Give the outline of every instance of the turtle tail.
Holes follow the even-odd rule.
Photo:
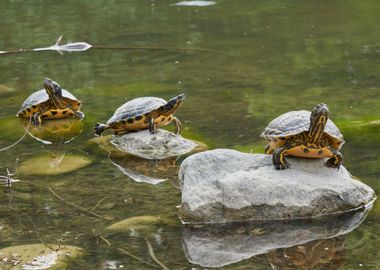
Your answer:
[[[108,125],[103,124],[99,123],[97,123],[94,128],[95,132],[95,133],[97,136],[101,136],[101,133],[105,130],[109,128]]]

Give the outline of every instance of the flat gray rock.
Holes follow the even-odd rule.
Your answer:
[[[235,263],[240,261],[260,254],[264,254],[280,248],[290,248],[299,245],[303,245],[312,241],[321,242],[317,240],[322,240],[345,235],[359,226],[364,220],[370,208],[368,208],[363,211],[355,211],[337,215],[331,215],[309,220],[273,221],[219,224],[207,225],[183,228],[182,243],[185,254],[190,263],[201,265],[203,267],[220,267]],[[316,247],[315,254],[306,254],[310,257],[319,257],[321,250]],[[313,253],[313,248],[309,252]],[[331,252],[336,251],[333,248]]]
[[[210,150],[190,156],[181,164],[179,175],[182,192],[182,202],[180,212],[181,219],[185,223],[217,223],[256,220],[275,220],[301,218],[309,218],[349,211],[363,207],[372,202],[376,197],[372,189],[359,181],[353,179],[349,173],[343,166],[338,170],[325,167],[323,159],[305,159],[286,157],[292,165],[291,169],[279,171],[274,169],[270,156],[261,154],[248,154],[226,149]]]
[[[111,143],[121,151],[146,159],[163,159],[171,157],[183,155],[193,150],[197,145],[197,144],[171,132],[159,128],[159,132],[155,134],[151,134],[148,130],[139,131],[139,132],[128,133],[124,135],[116,135],[112,137]]]

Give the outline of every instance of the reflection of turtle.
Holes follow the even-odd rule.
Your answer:
[[[41,126],[29,125],[29,121],[24,120],[22,121],[24,128],[28,133],[31,136],[37,140],[42,142],[46,144],[54,144],[67,143],[72,140],[80,134],[83,130],[83,122],[78,119],[72,118],[66,118],[64,119],[59,119],[55,121],[45,121]]]
[[[38,91],[32,94],[25,100],[17,114],[18,117],[32,118],[33,122],[37,125],[41,125],[41,119],[53,119],[71,117],[76,116],[81,119],[85,116],[80,110],[81,102],[76,99],[72,94],[65,90],[61,88],[59,84],[49,79],[45,79],[44,84],[44,89]]]
[[[285,270],[296,269],[337,269],[343,265],[346,260],[345,239],[341,237],[337,238],[317,240],[308,243],[287,248],[276,249],[268,253],[266,257],[274,269],[281,269]]]
[[[265,154],[273,154],[273,163],[276,169],[285,169],[291,167],[285,159],[287,155],[310,158],[329,158],[326,165],[329,167],[338,168],[342,163],[343,157],[339,150],[344,143],[343,136],[333,122],[328,119],[328,107],[324,104],[318,104],[311,113],[308,111],[292,111],[284,114],[272,120],[262,133],[261,136],[268,140],[268,144],[265,150]]]
[[[157,126],[165,126],[173,122],[176,124],[175,133],[179,134],[181,130],[181,123],[173,114],[182,104],[185,98],[184,93],[173,98],[167,102],[163,99],[154,97],[147,97],[137,98],[127,102],[117,109],[112,117],[107,122],[107,124],[103,124],[97,123],[95,126],[95,133],[100,136],[103,131],[107,129],[112,129],[115,134],[120,134],[128,132],[141,130],[149,128],[151,133],[157,133]]]

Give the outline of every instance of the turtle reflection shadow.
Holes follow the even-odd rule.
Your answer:
[[[347,259],[347,254],[345,246],[346,242],[344,236],[327,239],[317,240],[287,248],[282,248],[271,251],[265,255],[273,269],[283,270],[298,269],[338,269],[343,265],[344,265]]]
[[[29,119],[20,119],[23,127],[28,135],[37,141],[47,145],[46,149],[48,153],[39,155],[34,158],[36,165],[29,167],[29,163],[32,164],[29,160],[21,163],[26,169],[17,168],[22,171],[22,174],[35,174],[33,173],[48,175],[51,173],[63,173],[70,169],[69,167],[81,166],[83,160],[73,157],[73,155],[66,156],[65,145],[72,141],[82,133],[83,129],[83,123],[80,119],[73,118],[57,119],[44,121],[41,125],[34,125]]]
[[[186,256],[189,262],[204,267],[220,267],[232,264],[265,253],[269,262],[278,269],[314,269],[310,265],[320,266],[329,269],[337,269],[332,266],[344,263],[344,240],[344,236],[359,226],[364,220],[371,206],[363,210],[345,213],[338,215],[325,216],[320,218],[300,220],[262,221],[222,224],[210,224],[186,226],[183,230],[182,245]],[[328,264],[333,268],[327,268]],[[337,236],[341,238],[334,240]]]
[[[83,123],[81,120],[74,118],[67,118],[63,119],[59,119],[44,121],[40,126],[38,125],[31,124],[29,120],[24,119],[20,119],[25,130],[32,138],[44,144],[49,144],[58,145],[67,144],[81,134],[83,130]]]

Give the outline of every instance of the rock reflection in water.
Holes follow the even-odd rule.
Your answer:
[[[183,231],[183,247],[186,257],[191,263],[200,265],[204,267],[220,267],[238,262],[256,255],[273,252],[267,255],[271,264],[275,265],[285,260],[285,258],[277,258],[277,249],[286,249],[287,253],[297,255],[292,249],[293,246],[296,251],[298,245],[307,246],[305,252],[310,253],[313,248],[305,244],[316,240],[320,241],[327,239],[345,235],[357,227],[362,223],[371,207],[361,211],[352,212],[331,216],[326,216],[322,218],[303,220],[277,221],[258,222],[212,225],[192,226],[185,227]],[[294,259],[289,263],[298,264],[305,263],[305,267],[310,267],[310,260],[321,260],[317,256],[332,256],[328,251],[325,255],[317,254],[318,245],[311,243],[314,247],[315,254],[308,254],[308,258],[304,258],[305,262]],[[324,245],[335,245],[335,249],[341,249],[343,244],[328,242],[320,242],[320,248]],[[333,256],[337,256],[341,256],[340,252],[335,252]]]
[[[111,157],[110,158],[111,163],[115,165],[121,172],[134,180],[134,181],[147,183],[155,185],[169,179],[176,180],[177,178],[179,167],[176,162],[177,158],[171,158],[160,160],[148,160],[132,156],[129,156],[123,159],[115,159]]]

